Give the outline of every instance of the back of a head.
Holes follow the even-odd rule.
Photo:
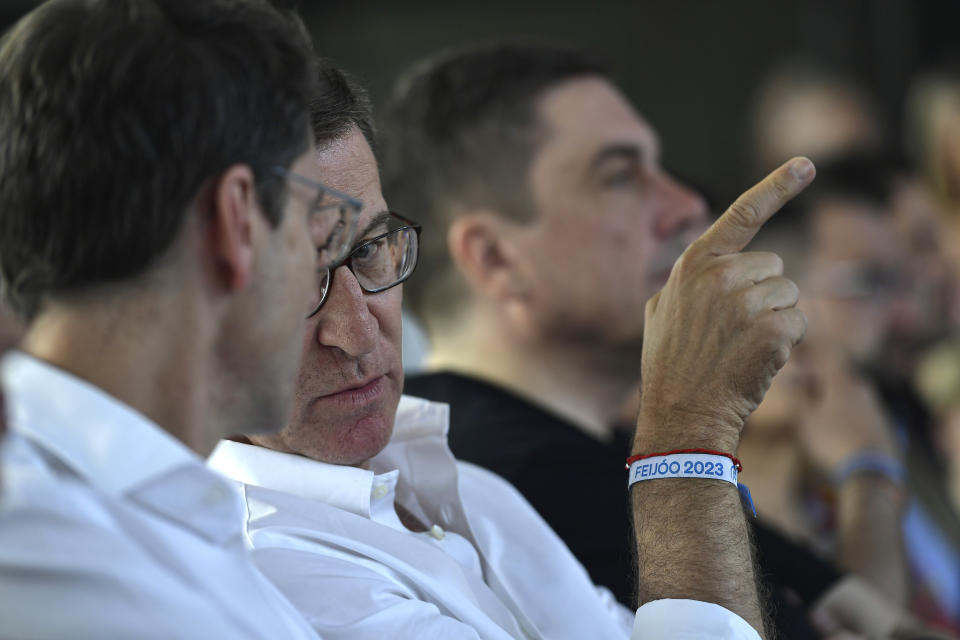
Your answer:
[[[882,211],[888,210],[897,179],[909,175],[911,170],[907,161],[898,153],[891,151],[859,151],[835,158],[819,166],[816,181],[799,200],[809,208],[828,198],[841,199],[862,202]]]
[[[258,198],[272,224],[277,224],[283,208],[283,180],[270,172],[273,165],[288,166],[309,147],[307,106],[314,87],[311,47],[296,23],[260,0],[50,0],[20,21],[4,38],[0,52],[0,276],[6,297],[19,314],[32,319],[50,298],[123,282],[143,274],[167,252],[184,222],[184,213],[203,185],[234,164],[249,164],[256,177]]]
[[[756,161],[761,170],[769,170],[793,156],[806,155],[819,164],[860,150],[877,148],[883,141],[883,128],[878,109],[870,97],[852,78],[807,60],[793,60],[775,67],[767,76],[757,91],[753,116],[753,132]]]
[[[391,206],[425,224],[419,276],[409,282],[404,296],[431,331],[449,319],[465,298],[464,281],[458,276],[447,252],[446,237],[450,222],[462,211],[482,209],[523,221],[534,216],[526,175],[543,133],[536,111],[538,101],[546,91],[568,80],[591,75],[607,76],[603,66],[576,49],[536,42],[516,41],[472,46],[445,52],[414,64],[398,81],[380,119],[384,191]]]

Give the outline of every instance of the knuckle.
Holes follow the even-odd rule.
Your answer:
[[[799,300],[801,293],[799,286],[792,280],[786,278],[786,283],[789,289],[791,298],[794,302],[794,304]]]
[[[732,263],[727,262],[718,264],[707,271],[707,276],[709,280],[707,284],[714,290],[719,290],[728,291],[733,289],[738,280],[737,271]]]
[[[797,303],[800,295],[800,290],[797,284],[793,281],[787,278],[780,277],[778,280],[778,287],[782,293],[779,297],[782,301],[784,307],[791,307]]]
[[[776,196],[780,199],[786,199],[791,195],[792,191],[789,185],[779,178],[773,177],[775,178],[771,178],[771,187]]]
[[[782,258],[779,254],[770,252],[768,260],[769,259],[771,266],[771,270],[778,275],[781,275],[784,271],[784,262]]]
[[[676,260],[674,264],[672,269],[672,273],[684,274],[687,271],[690,260],[687,253],[685,252]]]
[[[781,345],[774,354],[773,362],[775,366],[778,370],[784,366],[788,361],[792,351],[791,347],[787,345]]]
[[[671,272],[671,276],[675,275],[680,278],[687,278],[695,269],[697,261],[688,253],[684,252],[675,262]]]
[[[649,318],[651,316],[655,313],[659,299],[661,294],[659,292],[646,301],[645,307],[645,316]]]
[[[750,198],[741,198],[734,202],[728,210],[730,220],[733,224],[743,228],[752,228],[761,217],[761,211],[757,204]]]

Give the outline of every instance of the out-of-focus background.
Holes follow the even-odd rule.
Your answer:
[[[891,136],[900,138],[909,84],[920,70],[948,65],[960,58],[960,1],[940,0],[671,0],[567,2],[545,0],[464,2],[432,0],[327,2],[304,0],[300,8],[316,40],[318,50],[367,81],[377,105],[384,99],[395,75],[414,59],[447,46],[496,36],[535,35],[582,45],[610,63],[620,84],[664,137],[665,164],[725,204],[755,179],[760,172],[752,153],[755,135],[752,119],[759,85],[776,67],[789,60],[808,60],[853,80],[876,101],[878,115]],[[39,3],[28,0],[1,0],[0,28],[4,28]]]

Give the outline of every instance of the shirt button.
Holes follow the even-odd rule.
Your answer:
[[[430,532],[431,536],[438,540],[443,540],[445,537],[445,533],[443,529],[438,525],[435,524],[431,527]]]
[[[373,488],[372,495],[373,499],[380,499],[384,497],[389,493],[389,489],[387,485],[383,484],[378,484]]]

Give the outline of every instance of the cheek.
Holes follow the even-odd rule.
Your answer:
[[[400,368],[402,337],[402,284],[393,288],[376,295],[370,300],[368,307],[373,316],[377,319],[385,356],[391,359],[390,368]]]

